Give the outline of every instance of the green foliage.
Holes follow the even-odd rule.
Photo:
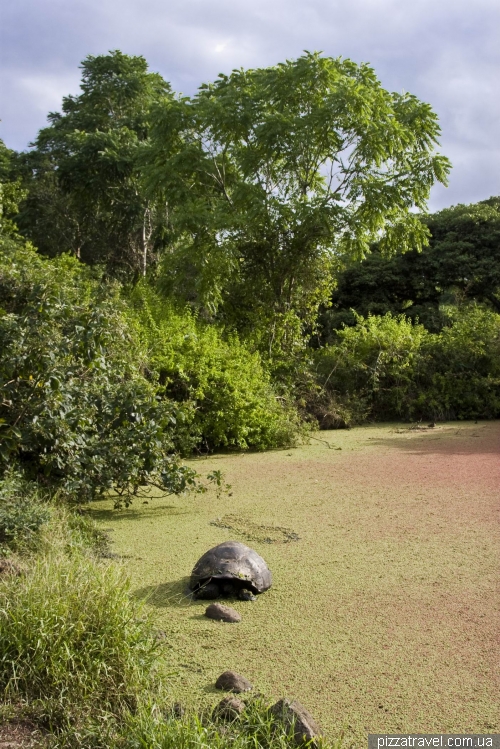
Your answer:
[[[46,503],[41,501],[37,487],[25,481],[22,476],[10,471],[0,481],[0,550],[3,545],[13,548],[32,546],[37,539],[41,527],[49,520],[51,513]]]
[[[98,284],[78,261],[68,257],[46,260],[37,255],[32,248],[10,240],[3,240],[0,267],[0,430],[0,470],[5,471],[9,465],[18,464],[29,475],[79,501],[87,500],[112,489],[126,500],[146,483],[155,483],[173,493],[195,485],[194,470],[179,465],[173,450],[172,432],[183,414],[170,400],[158,397],[157,388],[145,379],[141,371],[140,346],[131,338],[112,287]]]
[[[414,250],[391,257],[384,256],[378,248],[360,263],[352,265],[339,276],[338,285],[332,295],[332,308],[323,312],[321,318],[321,339],[325,342],[332,339],[332,331],[341,328],[342,323],[355,324],[354,310],[362,315],[404,314],[414,320],[418,319],[429,330],[437,332],[447,323],[446,316],[440,308],[443,302],[461,303],[473,300],[489,304],[496,312],[500,312],[500,198],[493,198],[476,204],[456,206],[422,218],[431,233],[430,244],[419,253]]]
[[[460,205],[443,210],[428,217],[426,221],[431,233],[432,240],[429,252],[436,266],[435,284],[444,291],[454,291],[459,301],[475,300],[487,303],[500,314],[500,198],[496,197],[470,205]]]
[[[134,280],[160,265],[161,286],[166,295],[190,304],[251,341],[270,360],[276,374],[293,370],[316,323],[318,307],[328,301],[334,279],[346,259],[363,257],[376,239],[387,254],[425,245],[429,231],[411,209],[424,210],[430,188],[436,179],[445,182],[450,163],[435,151],[440,129],[431,108],[411,95],[385,92],[370,66],[310,53],[267,69],[239,70],[202,86],[194,99],[175,97],[161,76],[148,72],[146,60],[116,51],[83,60],[81,94],[63,98],[62,113],[49,114],[50,125],[40,131],[32,152],[16,156],[13,173],[28,191],[17,220],[21,230],[47,256],[69,251],[89,264],[105,264],[108,274]]]
[[[339,401],[347,405],[351,412],[351,419],[358,423],[369,416],[377,418],[408,418],[407,406],[417,395],[415,378],[423,339],[428,335],[423,326],[415,325],[403,316],[394,318],[389,313],[382,317],[369,316],[365,319],[357,315],[357,326],[345,328],[338,332],[338,342],[319,351],[317,357],[319,380],[323,388],[333,392]]]
[[[500,315],[478,306],[461,309],[450,309],[448,313],[452,320],[452,325],[444,328],[440,335],[431,337],[423,352],[427,360],[424,385],[416,400],[416,413],[432,413],[436,418],[456,418],[460,419],[495,418],[500,417]]]
[[[142,188],[140,157],[148,135],[148,114],[152,104],[170,98],[170,87],[159,74],[149,73],[147,64],[143,57],[131,57],[115,50],[107,55],[89,56],[82,63],[81,95],[63,98],[62,113],[49,114],[50,125],[39,133],[33,150],[18,157],[17,169],[29,193],[22,206],[18,220],[21,231],[45,254],[52,256],[64,252],[71,252],[86,262],[105,264],[110,274],[128,277],[145,274],[149,263],[156,261],[156,244],[160,237],[163,217],[147,199]]]
[[[67,556],[60,553],[40,557],[28,572],[19,578],[6,577],[0,581],[0,689],[5,699],[26,701],[37,713],[38,720],[45,719],[55,729],[80,722],[90,717],[96,722],[105,721],[109,714],[116,716],[136,707],[141,691],[148,690],[155,657],[152,630],[139,605],[131,598],[129,585],[117,566],[99,564],[90,557],[79,554]]]
[[[328,392],[348,416],[347,421],[361,422],[368,417],[379,419],[450,419],[497,418],[500,414],[500,316],[488,310],[473,306],[462,310],[448,310],[448,316],[454,321],[439,334],[431,334],[421,325],[414,323],[403,315],[394,318],[389,312],[383,316],[356,317],[356,325],[337,332],[337,342],[318,351],[316,355],[318,378],[324,392]]]
[[[239,70],[201,87],[194,100],[167,101],[154,109],[147,173],[151,194],[168,203],[175,242],[163,261],[164,288],[214,315],[216,311],[245,333],[262,330],[262,350],[272,356],[279,350],[289,352],[302,340],[303,326],[314,325],[318,305],[327,299],[340,257],[363,256],[377,238],[389,253],[424,244],[428,232],[410,208],[423,209],[434,180],[445,181],[450,162],[433,151],[440,131],[432,109],[411,95],[390,94],[382,88],[370,66],[308,53],[298,59],[265,69]]]
[[[15,159],[15,152],[7,148],[0,138],[0,234],[4,236],[15,236],[17,233],[17,226],[13,219],[17,215],[19,204],[26,196],[26,190],[22,189],[20,179],[13,178],[13,167],[12,163]]]
[[[169,398],[190,406],[190,430],[199,446],[211,450],[219,448],[263,449],[288,445],[294,442],[298,426],[297,416],[291,407],[287,407],[285,398],[279,398],[261,362],[259,354],[251,351],[233,333],[224,337],[217,327],[200,322],[189,310],[179,311],[144,284],[135,288],[130,300],[134,310],[134,316],[144,348],[148,350],[148,369],[155,373]]]

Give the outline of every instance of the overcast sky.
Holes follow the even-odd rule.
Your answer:
[[[11,149],[24,150],[46,121],[47,111],[59,110],[63,94],[78,93],[80,74],[78,67],[83,57],[118,49],[129,54],[141,54],[148,60],[151,70],[160,72],[177,91],[192,95],[200,84],[234,68],[267,66],[299,56],[304,49],[370,63],[387,90],[408,91],[430,103],[439,116],[442,130],[441,151],[449,157],[454,165],[448,189],[438,186],[432,191],[431,210],[462,202],[471,202],[500,194],[500,0],[43,0],[41,0],[0,0],[0,136]]]

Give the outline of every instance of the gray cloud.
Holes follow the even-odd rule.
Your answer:
[[[300,55],[304,49],[321,50],[327,55],[349,57],[358,62],[370,62],[387,89],[409,91],[430,103],[439,115],[442,130],[441,149],[455,164],[448,190],[437,185],[430,200],[433,209],[459,202],[470,202],[500,193],[500,151],[498,133],[500,106],[497,81],[500,58],[500,6],[497,0],[357,0],[253,0],[252,4],[238,0],[18,0],[1,10],[1,48],[0,135],[12,148],[23,149],[45,123],[47,111],[58,109],[63,95],[78,92],[79,62],[88,54],[101,54],[112,48],[145,56],[153,70],[158,70],[179,91],[192,95],[199,84],[236,67],[266,66]]]

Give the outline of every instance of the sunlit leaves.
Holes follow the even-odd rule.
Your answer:
[[[304,325],[313,326],[318,304],[327,298],[340,257],[364,256],[373,241],[382,239],[386,252],[402,251],[425,244],[428,233],[412,212],[416,208],[424,211],[430,188],[436,179],[445,181],[450,162],[433,151],[440,131],[431,107],[408,94],[391,94],[383,89],[370,66],[308,53],[298,59],[265,69],[235,71],[201,87],[195,99],[163,104],[153,112],[152,143],[147,155],[146,173],[150,191],[166,200],[176,240],[164,260],[163,275],[170,291],[213,313],[217,311],[243,329],[267,328],[269,341],[275,338],[275,321],[292,313]]]

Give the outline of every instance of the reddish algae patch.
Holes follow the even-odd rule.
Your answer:
[[[418,430],[395,424],[317,434],[321,440],[294,450],[244,455],[217,456],[197,463],[200,473],[221,468],[232,485],[232,496],[154,499],[148,507],[117,514],[99,511],[105,526],[114,528],[115,552],[134,555],[129,569],[138,596],[147,596],[169,638],[164,657],[173,697],[197,704],[216,699],[211,686],[220,672],[230,668],[242,673],[271,698],[286,695],[300,700],[334,739],[344,729],[347,746],[365,747],[367,732],[500,732],[499,628],[500,624],[500,422],[441,424],[432,429]],[[242,615],[241,625],[221,625],[203,619],[204,604],[184,598],[185,580],[197,558],[209,547],[233,537],[234,531],[209,524],[224,515],[239,516],[238,533],[257,524],[284,526],[298,533],[300,541],[285,543],[248,542],[267,560],[274,574],[274,586],[254,603],[232,602]]]

